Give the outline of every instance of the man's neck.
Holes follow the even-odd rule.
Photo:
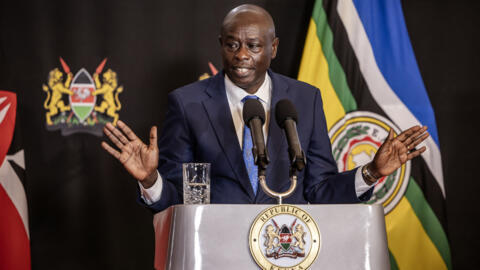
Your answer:
[[[267,73],[264,74],[263,78],[257,82],[253,85],[248,87],[244,87],[234,83],[226,73],[224,73],[224,76],[228,78],[230,82],[231,82],[237,87],[242,89],[247,93],[250,95],[255,95],[265,82],[267,75]]]
[[[231,97],[234,104],[241,101],[246,95],[255,95],[268,104],[270,102],[271,94],[271,80],[267,73],[263,82],[256,90],[249,92],[233,83],[229,78],[226,73],[224,77],[227,96]]]

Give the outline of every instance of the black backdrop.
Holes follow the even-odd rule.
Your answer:
[[[153,269],[153,243],[152,213],[136,204],[136,184],[115,160],[102,151],[100,144],[102,138],[87,134],[61,135],[59,131],[46,131],[43,104],[46,96],[41,87],[47,80],[48,72],[56,67],[61,68],[58,58],[63,57],[74,73],[84,66],[91,74],[104,58],[109,57],[106,66],[117,72],[119,84],[125,88],[119,99],[123,105],[119,116],[141,136],[146,139],[150,125],[161,125],[164,116],[167,93],[180,86],[197,80],[199,75],[208,71],[208,60],[219,68],[221,63],[217,38],[220,23],[228,10],[246,1],[126,1],[2,1],[0,7],[0,89],[15,91],[19,99],[19,119],[17,123],[22,130],[26,157],[27,175],[26,189],[29,207],[32,260],[32,269]],[[476,138],[478,122],[475,107],[479,97],[477,80],[478,46],[479,4],[468,1],[426,1],[404,0],[402,4],[413,47],[437,118],[446,183],[448,229],[454,269],[470,269],[476,266],[476,251],[480,248],[477,194],[480,186],[474,174],[479,148]],[[296,78],[308,23],[314,0],[272,0],[267,1],[250,1],[265,7],[274,17],[280,42],[278,57],[272,64],[274,71]]]

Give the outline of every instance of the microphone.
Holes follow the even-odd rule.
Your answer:
[[[265,121],[265,112],[261,103],[256,99],[247,99],[244,104],[243,109],[243,119],[245,123],[250,129],[252,137],[253,145],[252,151],[254,158],[254,162],[259,168],[258,175],[264,175],[267,166],[269,162],[268,154],[265,145],[263,131],[262,127]]]
[[[291,163],[291,169],[299,171],[303,170],[306,164],[306,160],[305,155],[301,147],[298,136],[296,124],[298,117],[297,112],[294,106],[291,101],[287,99],[284,99],[277,102],[276,106],[276,110],[275,114],[277,123],[281,128],[285,130],[286,135],[288,144],[288,150]]]

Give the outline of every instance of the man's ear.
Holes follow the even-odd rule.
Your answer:
[[[222,46],[223,45],[222,36],[223,35],[218,35],[218,40],[220,45]]]
[[[272,48],[271,59],[274,59],[276,57],[278,45],[279,45],[279,38],[277,37],[275,37],[272,43]]]

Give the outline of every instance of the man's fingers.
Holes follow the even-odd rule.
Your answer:
[[[429,137],[429,133],[427,133],[429,132],[425,133],[419,137],[409,145],[408,145],[407,149],[412,149],[414,148],[422,142],[427,138]]]
[[[410,160],[418,156],[424,152],[426,151],[426,147],[424,146],[419,149],[408,154],[407,158],[409,159],[407,160]]]
[[[397,138],[399,140],[405,144],[407,145],[409,144],[418,137],[422,134],[427,130],[427,127],[425,126],[422,127],[418,126],[414,126],[402,132]]]
[[[414,126],[400,133],[398,137],[397,135],[397,139],[401,141],[402,142],[404,142],[408,137],[419,129],[420,129],[420,126]]]
[[[149,147],[153,149],[157,148],[157,127],[155,126],[153,126],[150,131],[150,145]]]
[[[104,126],[107,127],[110,132],[114,134],[117,138],[119,140],[124,144],[128,144],[129,142],[129,141],[122,132],[115,127],[110,123],[108,123]]]
[[[391,127],[389,131],[388,138],[386,139],[391,140],[394,138],[394,133],[392,128]]]
[[[421,142],[429,136],[428,132],[426,132],[426,127],[422,127],[422,128],[410,135],[404,142],[404,144],[409,150],[412,149]]]
[[[139,138],[136,135],[123,121],[119,120],[117,123],[118,127],[123,131],[130,140],[136,140]]]
[[[124,149],[122,148],[126,145],[120,141],[117,137],[117,136],[112,133],[109,129],[105,127],[104,130],[104,132],[107,136],[119,149]]]
[[[410,135],[408,139],[410,139],[410,137],[413,141],[414,140],[420,136],[424,133],[426,132],[427,128],[428,127],[424,126],[423,127],[419,129],[411,135]]]
[[[106,142],[102,142],[101,145],[103,149],[104,149],[113,156],[117,159],[120,160],[120,158],[121,154],[116,150],[113,148],[108,144]]]

